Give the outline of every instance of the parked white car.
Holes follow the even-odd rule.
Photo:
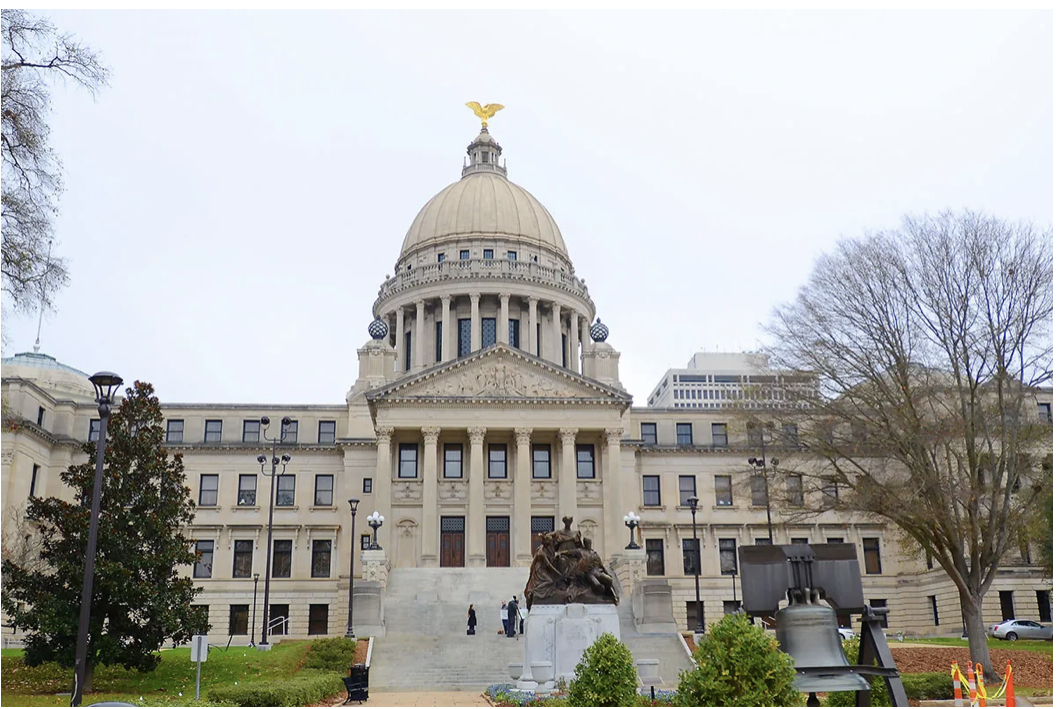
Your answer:
[[[1009,620],[993,626],[991,633],[993,637],[1014,641],[1020,639],[1029,639],[1052,640],[1053,631],[1051,626],[1046,626],[1032,620]]]
[[[838,631],[841,640],[849,640],[853,639],[858,636],[852,629],[840,627],[839,626]]]

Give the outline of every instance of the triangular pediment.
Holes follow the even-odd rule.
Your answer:
[[[373,404],[408,402],[457,401],[555,403],[630,405],[632,398],[628,393],[585,377],[577,373],[503,344],[496,344],[467,357],[440,365],[414,375],[408,376],[369,392],[366,398]]]

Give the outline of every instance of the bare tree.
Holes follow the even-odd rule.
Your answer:
[[[65,34],[60,34],[50,22],[17,9],[2,9],[2,51],[0,99],[0,115],[2,122],[2,288],[11,298],[14,309],[24,311],[50,304],[51,295],[67,282],[67,273],[62,259],[49,257],[57,199],[62,190],[61,162],[49,145],[50,82],[55,79],[72,80],[93,93],[107,81],[107,73],[96,53]]]
[[[774,341],[768,352],[782,368],[813,370],[820,378],[820,396],[796,414],[800,444],[809,455],[806,473],[820,488],[842,490],[842,509],[884,517],[928,551],[957,586],[973,660],[982,663],[988,677],[996,678],[987,649],[982,604],[1003,558],[1017,540],[1017,528],[1044,479],[1042,462],[1051,446],[1051,425],[1039,422],[1034,393],[1052,379],[1052,232],[972,213],[906,218],[900,229],[842,241],[834,253],[821,258],[794,301],[776,309],[767,330]],[[815,498],[835,504],[825,494]]]

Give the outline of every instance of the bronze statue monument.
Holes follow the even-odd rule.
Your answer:
[[[528,582],[524,590],[528,610],[535,604],[618,604],[618,598],[611,575],[605,569],[598,555],[592,548],[590,539],[582,537],[581,532],[571,532],[572,517],[563,517],[564,530],[541,533],[541,545],[533,557]]]

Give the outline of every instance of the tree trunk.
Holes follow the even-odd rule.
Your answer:
[[[86,661],[84,684],[82,691],[82,696],[93,691],[94,664],[90,659]]]
[[[985,681],[995,683],[1000,681],[992,665],[987,644],[987,633],[983,623],[982,604],[982,598],[969,596],[962,593],[960,597],[963,618],[968,636],[969,649],[973,666],[977,663],[981,664],[983,669],[983,677]]]

